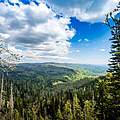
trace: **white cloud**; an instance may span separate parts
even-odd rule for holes
[[[0,38],[2,39],[6,39],[10,37],[10,35],[8,34],[0,33]]]
[[[78,42],[82,42],[83,41],[88,42],[90,41],[86,38],[84,39],[79,39]]]
[[[101,52],[105,52],[107,50],[103,49],[100,49]]]
[[[50,9],[43,3],[42,3],[38,6],[32,4],[30,5],[21,5],[20,8],[16,6],[12,7],[13,6],[6,6],[2,4],[0,4],[0,20],[2,21],[0,24],[0,35],[5,37],[5,35],[9,35],[9,39],[7,36],[6,38],[9,42],[9,47],[13,50],[29,58],[36,59],[44,58],[48,57],[52,59],[59,58],[61,57],[62,59],[65,58],[66,60],[67,53],[68,55],[71,42],[70,44],[70,39],[74,36],[75,32],[75,30],[71,29],[69,29],[68,24],[70,23],[70,19],[65,17],[61,17],[60,19],[57,18],[55,12],[54,12]]]
[[[83,39],[79,39],[78,42],[81,42],[82,40]]]
[[[85,37],[84,41],[88,42],[90,41],[86,38]]]
[[[118,3],[118,0],[112,0],[113,2]]]
[[[5,18],[0,16],[0,25],[4,25],[5,23]]]
[[[60,11],[60,12],[69,16],[77,17],[80,20],[86,21],[90,21],[101,20],[104,16],[106,14],[114,8],[115,8],[115,7],[119,1],[120,0],[65,0],[67,1],[61,0],[56,0],[52,1],[54,0],[49,0],[49,2],[53,8],[54,9],[58,12]]]
[[[81,50],[76,50],[77,53],[81,52],[79,51]]]

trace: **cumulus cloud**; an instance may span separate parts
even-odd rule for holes
[[[10,37],[8,34],[6,34],[0,33],[0,38],[2,39],[6,39]]]
[[[0,4],[0,35],[8,37],[6,38],[9,42],[9,46],[12,50],[20,53],[29,58],[36,59],[44,58],[48,57],[52,59],[60,58],[61,57],[62,59],[66,57],[69,51],[70,44],[70,39],[74,36],[75,32],[75,30],[71,29],[69,29],[68,24],[70,24],[70,19],[65,17],[58,18],[56,17],[56,13],[54,12],[43,3],[40,3],[39,7],[33,4],[29,5],[21,5],[20,8],[16,6],[12,6],[8,5],[7,8],[4,4]],[[9,37],[6,36],[8,35]]]
[[[104,16],[106,14],[114,8],[115,8],[115,7],[119,1],[120,0],[65,0],[67,1],[63,0],[49,0],[49,3],[53,8],[54,9],[58,12],[60,11],[61,13],[66,14],[69,16],[76,17],[80,20],[87,21],[93,21],[102,19]]]

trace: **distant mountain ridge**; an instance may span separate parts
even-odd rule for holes
[[[24,81],[22,82],[29,81],[39,83],[41,85],[43,85],[49,87],[59,84],[68,84],[70,82],[75,82],[81,80],[83,84],[87,79],[88,83],[93,77],[93,79],[99,76],[104,75],[107,69],[107,67],[106,66],[92,65],[79,64],[61,63],[22,63],[17,65],[15,71],[9,73],[9,78],[15,81]]]
[[[41,63],[39,64],[51,65],[59,67],[63,67],[72,69],[77,70],[81,70],[90,71],[88,72],[93,73],[97,75],[102,74],[104,74],[108,68],[108,66],[103,64],[104,65],[100,65],[88,64],[82,64],[68,63],[57,63],[51,62],[47,62],[45,63]]]
[[[39,71],[39,68],[42,69],[44,68],[43,72],[44,70],[44,72],[47,71],[48,68],[50,70],[48,71],[57,70],[59,71],[55,71],[59,73],[60,72],[59,70],[60,70],[64,68],[64,69],[69,70],[73,72],[79,71],[80,72],[84,71],[85,72],[90,74],[93,75],[97,76],[105,74],[105,73],[108,68],[108,66],[106,65],[98,65],[86,64],[82,64],[66,63],[58,63],[51,62],[47,62],[43,63],[23,63],[18,65],[17,68],[22,68],[20,69],[24,68],[28,70]],[[59,68],[59,69],[55,69],[55,68]]]

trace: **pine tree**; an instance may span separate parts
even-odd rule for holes
[[[98,80],[97,84],[96,85],[96,101],[95,106],[94,103],[95,102],[92,102],[96,109],[98,118],[101,120],[105,120],[106,116],[107,118],[108,104],[109,103],[108,98],[109,94],[108,93],[107,83],[108,83],[106,79],[104,77],[103,81],[102,79]]]
[[[20,115],[18,110],[16,108],[14,111],[14,119],[16,120],[20,120]]]
[[[68,100],[65,105],[64,110],[64,114],[63,112],[64,116],[64,120],[72,120],[73,118],[73,116],[71,106],[70,100]]]
[[[120,16],[114,16],[113,18],[113,13],[116,14],[116,12],[120,12],[120,2],[116,9],[113,9],[115,10],[106,15],[106,23],[110,28],[112,36],[112,38],[110,40],[112,44],[111,47],[111,52],[110,52],[112,56],[110,60],[109,68],[108,73],[109,71],[112,75],[109,80],[108,85],[109,89],[109,93],[111,97],[110,102],[111,100],[110,104],[111,102],[110,106],[111,106],[109,109],[110,113],[109,117],[111,118],[111,117],[115,120],[120,116]]]
[[[40,120],[44,120],[44,119],[40,113]]]
[[[37,119],[37,114],[36,116],[37,111],[37,107],[34,105],[33,104],[32,111],[32,119],[35,120]]]
[[[34,112],[33,115],[33,120],[37,120],[37,116]]]
[[[84,110],[84,120],[95,120],[94,109],[94,108],[91,101],[87,100],[85,102],[84,108],[83,112]]]
[[[59,106],[56,117],[56,120],[63,120],[63,117]]]
[[[81,110],[81,106],[80,105],[79,106],[80,102],[78,98],[76,93],[73,98],[73,119],[76,120],[83,120],[83,114]]]

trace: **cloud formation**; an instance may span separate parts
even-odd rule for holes
[[[75,32],[75,30],[71,29],[69,29],[68,24],[70,24],[70,19],[65,17],[56,18],[56,13],[54,12],[43,3],[40,3],[39,7],[33,4],[29,5],[21,5],[20,8],[16,6],[7,6],[7,8],[4,4],[0,4],[0,35],[5,36],[9,36],[7,39],[9,43],[9,47],[13,50],[20,53],[29,58],[35,59],[39,58],[47,58],[45,57],[54,58],[61,58],[63,59],[68,54],[70,45],[70,39],[74,36]]]
[[[116,6],[119,1],[120,0],[65,0],[67,1],[63,0],[50,0],[48,1],[49,3],[53,8],[54,9],[58,12],[65,14],[71,17],[72,15],[72,17],[76,17],[80,20],[87,21],[93,21],[102,19],[104,16],[106,14],[112,10]]]
[[[101,52],[105,52],[107,50],[103,49],[100,49]]]

